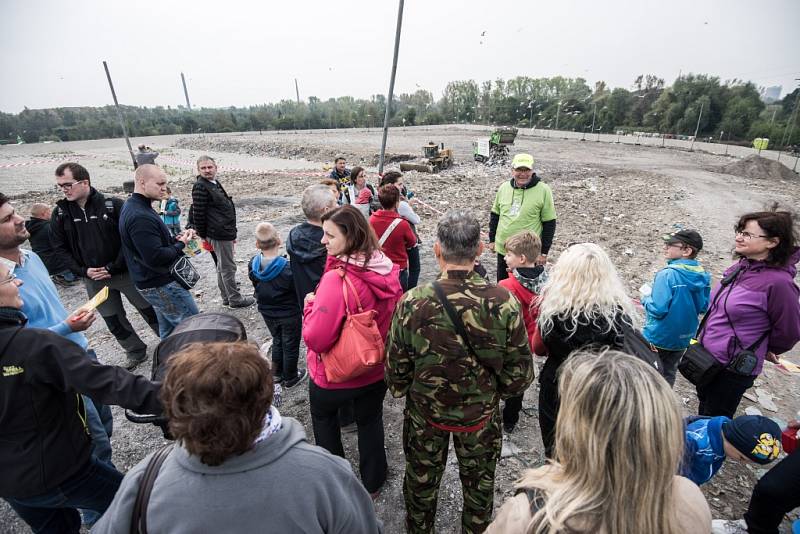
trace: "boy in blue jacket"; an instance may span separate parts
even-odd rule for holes
[[[733,419],[723,416],[713,417],[695,416],[686,418],[685,441],[685,453],[681,474],[699,485],[708,481],[717,473],[726,458],[737,461],[752,462],[762,465],[766,465],[776,459],[781,451],[781,431],[779,426],[772,420],[763,416],[745,415]]]
[[[273,338],[272,351],[272,367],[275,384],[280,383],[287,388],[291,388],[303,380],[307,375],[306,369],[298,370],[299,350],[302,320],[301,309],[296,296],[290,262],[279,251],[281,240],[274,226],[269,223],[259,223],[255,230],[256,246],[260,251],[249,262],[249,277],[255,289],[258,308]]]
[[[711,286],[711,278],[695,258],[704,245],[701,236],[695,230],[681,230],[664,237],[664,254],[668,265],[656,274],[651,290],[646,286],[641,287],[642,295],[641,301],[646,313],[646,321],[642,334],[657,350],[663,362],[663,375],[670,385],[674,385],[679,360],[695,335],[699,322],[698,316],[707,310]]]

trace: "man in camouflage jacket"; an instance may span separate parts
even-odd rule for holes
[[[411,290],[398,303],[388,336],[386,380],[393,397],[406,396],[403,439],[406,467],[404,482],[407,532],[412,533],[434,532],[438,488],[446,465],[449,439],[452,433],[462,482],[464,499],[462,530],[466,533],[483,532],[492,518],[495,467],[501,451],[502,437],[498,407],[500,399],[523,393],[533,379],[533,364],[526,331],[518,303],[505,289],[491,285],[471,269],[483,249],[479,223],[470,213],[454,211],[439,220],[434,251],[442,273],[437,281]],[[459,333],[436,292],[434,284],[439,284],[443,294],[463,323],[467,341]]]

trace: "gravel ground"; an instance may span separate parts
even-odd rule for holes
[[[553,189],[559,219],[551,262],[569,242],[594,241],[607,248],[632,294],[663,265],[659,236],[678,227],[698,228],[707,246],[699,258],[716,279],[731,262],[735,216],[776,200],[793,207],[800,203],[797,181],[770,177],[736,176],[719,172],[732,159],[722,156],[674,149],[535,137],[520,137],[514,151],[530,151],[536,159],[536,171]],[[137,139],[160,151],[174,192],[187,212],[192,181],[191,162],[202,151],[218,156],[222,167],[221,179],[238,205],[240,238],[236,253],[242,284],[246,284],[246,262],[252,253],[252,231],[258,220],[272,221],[285,239],[290,228],[302,220],[298,198],[304,187],[319,180],[323,161],[330,161],[333,154],[344,153],[351,164],[362,163],[373,169],[381,137],[376,130],[297,133],[290,135],[276,133]],[[419,229],[422,240],[422,284],[437,274],[431,247],[437,214],[453,207],[474,209],[486,223],[496,187],[511,175],[507,167],[485,167],[471,161],[471,141],[481,135],[478,129],[442,129],[410,129],[390,135],[388,150],[397,160],[416,155],[427,141],[442,142],[456,152],[456,166],[437,175],[406,173],[406,183],[417,195],[416,209],[423,219]],[[59,197],[52,189],[52,170],[58,162],[81,154],[100,189],[119,192],[121,181],[130,177],[124,145],[119,139],[85,142],[3,148],[0,162],[40,160],[44,163],[0,169],[2,189],[16,194],[15,204],[24,215],[32,202],[54,202]],[[512,494],[512,484],[522,470],[544,462],[536,415],[536,383],[526,393],[521,422],[506,442],[507,455],[498,463],[495,502],[498,507]],[[404,465],[401,442],[403,400],[386,399],[384,415],[390,474],[376,508],[389,533],[403,532],[402,476]],[[728,462],[712,482],[702,487],[716,518],[738,518],[746,507],[750,491],[763,469]],[[114,462],[124,472],[163,442],[160,432],[150,426],[129,424],[115,407]],[[773,394],[779,411],[763,413],[784,420],[794,417],[800,407],[796,377],[768,366],[756,385]],[[436,531],[459,532],[461,493],[455,457],[451,452],[440,493]],[[195,261],[204,276],[194,292],[201,310],[222,310],[210,256]],[[122,364],[124,356],[100,320],[87,333],[102,362]],[[297,387],[285,394],[282,413],[297,418],[312,437],[306,389]],[[251,337],[261,343],[270,337],[256,308],[228,311],[243,320]],[[24,524],[0,501],[0,532],[28,532]],[[692,386],[679,377],[676,390],[684,402],[686,414],[696,413],[696,396]],[[59,289],[68,310],[76,307],[87,298],[82,287]],[[130,317],[152,349],[158,341],[134,310]],[[357,470],[356,435],[344,435],[347,456]],[[487,253],[482,259],[491,277],[495,273],[495,259]],[[745,398],[740,409],[759,404]],[[788,357],[800,363],[797,348]],[[136,371],[149,376],[149,364]]]

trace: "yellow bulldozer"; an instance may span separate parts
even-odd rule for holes
[[[404,172],[413,170],[418,172],[437,173],[443,169],[449,168],[453,163],[453,154],[450,148],[444,149],[444,143],[437,145],[431,141],[426,145],[422,147],[424,156],[420,163],[412,163],[404,162],[400,164],[400,170]]]

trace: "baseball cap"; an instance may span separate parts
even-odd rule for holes
[[[666,244],[682,243],[689,246],[698,251],[703,248],[703,242],[702,238],[698,232],[694,230],[681,230],[665,235],[662,237]]]
[[[529,154],[521,153],[514,156],[512,163],[512,169],[523,168],[532,169],[534,162],[534,158]]]
[[[762,465],[770,463],[777,458],[781,451],[781,430],[777,423],[766,417],[757,415],[747,415],[738,417],[723,425],[722,430],[725,439],[739,451],[753,461]]]

